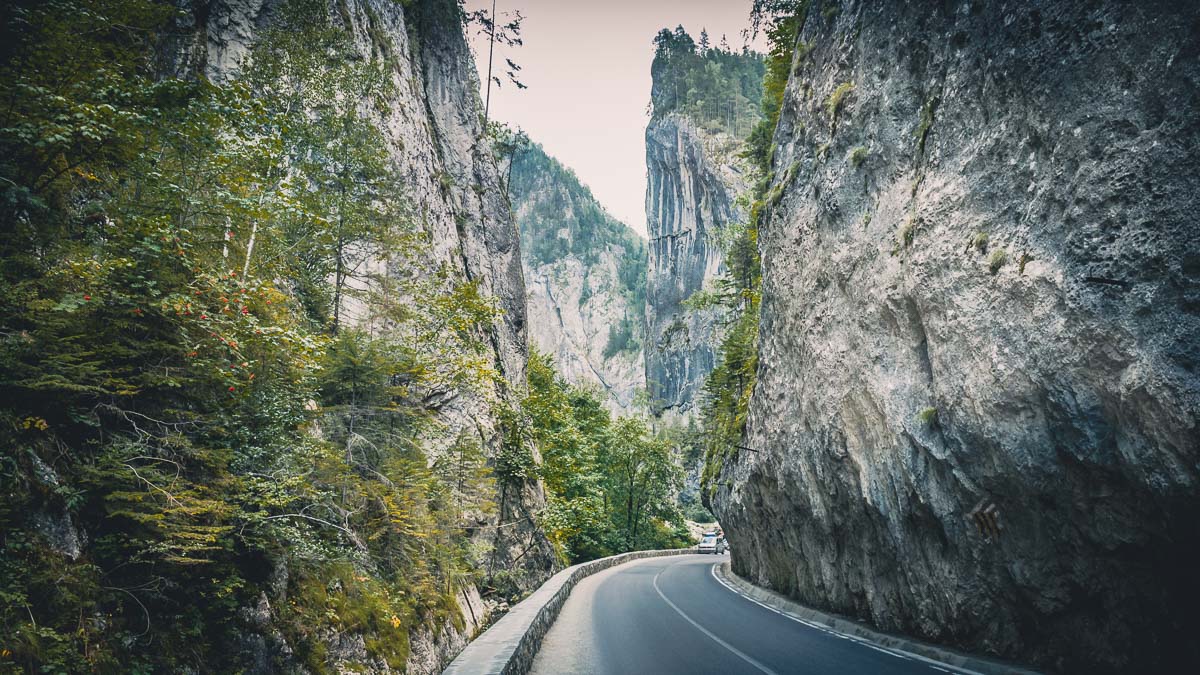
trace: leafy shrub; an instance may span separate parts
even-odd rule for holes
[[[969,240],[968,247],[971,248],[975,248],[977,252],[982,253],[986,252],[989,240],[989,235],[985,232],[979,231]]]
[[[855,84],[852,82],[844,82],[837,86],[830,95],[826,102],[826,109],[832,123],[836,123],[837,118],[844,106],[847,98],[855,90]]]
[[[853,167],[857,168],[863,164],[869,156],[869,152],[867,148],[863,146],[857,146],[849,153],[849,159]]]
[[[988,267],[991,273],[995,274],[1006,264],[1008,257],[1006,250],[1002,248],[998,248],[993,250],[988,259]]]

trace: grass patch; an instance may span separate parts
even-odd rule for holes
[[[832,123],[836,123],[837,118],[844,106],[846,99],[854,90],[855,86],[853,82],[844,82],[836,87],[829,97],[826,102],[826,108]]]
[[[915,418],[918,423],[925,426],[931,426],[937,422],[937,407],[926,407],[917,413]]]
[[[849,153],[849,160],[854,168],[858,168],[865,162],[869,155],[868,149],[864,146],[857,146]]]
[[[918,221],[914,216],[909,215],[901,225],[897,232],[897,241],[902,247],[906,248],[910,246],[914,239]]]
[[[927,100],[922,108],[920,121],[916,131],[917,147],[917,153],[919,156],[924,154],[925,147],[927,138],[933,124],[936,110],[940,102],[939,98],[935,96]]]

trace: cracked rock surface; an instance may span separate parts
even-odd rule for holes
[[[759,452],[741,452],[724,467],[713,502],[733,548],[736,573],[822,609],[864,618],[880,627],[1065,672],[1180,671],[1200,665],[1195,614],[1200,595],[1194,552],[1200,537],[1200,427],[1200,170],[1200,6],[1193,3],[1021,2],[841,2],[835,12],[808,12],[776,135],[775,180],[781,191],[759,233],[764,275],[758,377],[744,443]]]
[[[723,227],[745,218],[734,201],[746,188],[747,178],[736,154],[741,145],[727,133],[706,130],[683,114],[671,113],[652,118],[646,129],[648,254],[646,323],[647,327],[645,374],[653,411],[667,421],[686,419],[692,415],[705,380],[716,364],[716,353],[722,337],[721,310],[713,308],[693,311],[682,304],[700,290],[712,290],[713,282],[724,273],[723,253],[717,241]]]

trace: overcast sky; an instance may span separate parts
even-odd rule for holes
[[[742,31],[748,27],[751,0],[498,0],[496,8],[503,24],[506,12],[520,10],[525,19],[522,25],[523,46],[508,48],[496,45],[495,72],[500,73],[506,57],[521,65],[520,79],[529,89],[519,90],[502,77],[503,87],[492,89],[490,117],[523,129],[550,154],[575,171],[608,211],[643,235],[646,231],[644,207],[646,178],[644,138],[650,89],[650,67],[653,56],[652,39],[659,29],[681,24],[698,42],[701,28],[706,28],[715,47],[724,33],[734,50],[743,45]],[[486,81],[487,39],[473,35],[481,84]],[[491,0],[467,0],[467,9],[491,8]]]

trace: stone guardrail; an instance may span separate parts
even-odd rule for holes
[[[809,623],[824,626],[833,631],[860,641],[903,652],[915,658],[953,666],[963,672],[976,673],[980,675],[1039,675],[1036,671],[954,651],[943,647],[877,631],[844,617],[829,614],[802,605],[774,591],[757,586],[732,572],[730,561],[724,561],[715,571],[724,582],[734,590],[752,600]]]
[[[581,579],[619,564],[644,558],[695,553],[695,548],[638,551],[620,554],[568,567],[558,572],[467,645],[461,653],[447,666],[442,675],[523,675],[528,672],[542,640],[551,627],[572,590]]]

